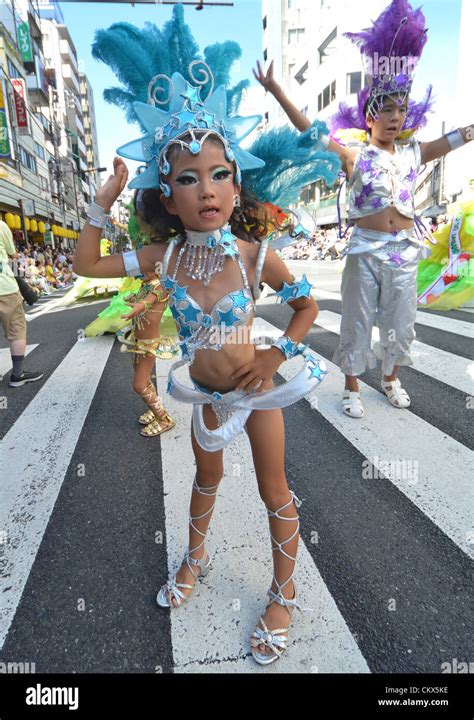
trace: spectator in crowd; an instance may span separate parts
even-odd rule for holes
[[[26,336],[27,330],[22,296],[9,261],[10,258],[18,258],[13,241],[11,230],[5,222],[0,221],[0,320],[6,338],[9,342],[12,362],[12,369],[9,383],[10,387],[18,387],[30,382],[38,381],[44,374],[39,372],[28,372],[23,370],[23,364],[26,345]]]

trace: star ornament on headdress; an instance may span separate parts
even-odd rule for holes
[[[240,143],[251,133],[261,120],[261,115],[245,117],[227,115],[227,97],[225,87],[222,85],[208,95],[205,101],[200,100],[200,88],[192,85],[179,73],[174,73],[171,78],[161,75],[152,79],[150,86],[160,77],[169,82],[169,94],[166,101],[159,101],[156,97],[156,90],[149,98],[149,103],[135,102],[133,106],[137,116],[147,131],[147,135],[124,145],[117,149],[117,153],[123,157],[145,163],[147,167],[128,184],[131,189],[140,189],[161,187],[165,195],[171,195],[171,188],[163,181],[161,176],[169,174],[171,166],[166,156],[170,145],[175,144],[187,149],[193,154],[198,154],[201,150],[204,140],[210,135],[218,136],[222,141],[228,161],[235,160],[239,170],[255,169],[265,166],[264,161],[240,147]],[[169,103],[168,110],[162,110],[154,105]],[[189,133],[192,140],[187,142],[180,138]],[[205,81],[195,81],[198,85],[208,81],[209,75]]]

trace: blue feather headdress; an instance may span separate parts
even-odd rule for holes
[[[296,131],[284,128],[263,132],[246,151],[239,145],[260,122],[261,116],[239,117],[237,113],[243,92],[249,85],[248,79],[229,89],[231,65],[242,54],[239,45],[232,41],[217,43],[204,49],[204,61],[189,28],[185,23],[182,5],[175,5],[171,19],[160,29],[149,23],[141,30],[127,23],[116,23],[106,30],[97,30],[93,47],[93,57],[108,64],[124,86],[109,88],[103,93],[106,100],[125,109],[128,121],[137,123],[146,136],[118,148],[117,152],[125,157],[145,163],[147,169],[132,180],[130,188],[160,187],[165,195],[171,191],[161,176],[170,170],[166,152],[171,143],[182,143],[181,135],[190,135],[183,144],[192,152],[199,152],[204,138],[211,133],[219,136],[223,143],[227,159],[235,161],[238,169],[236,178],[262,202],[286,205],[297,200],[302,187],[321,178],[330,186],[336,181],[340,167],[339,159],[335,154],[325,150],[318,137],[329,130],[321,123],[319,134],[312,134],[312,142],[305,147],[297,144],[301,135]],[[192,73],[197,63],[207,67],[199,81]],[[163,85],[163,80],[169,85],[166,91]],[[218,87],[213,93],[213,80]]]

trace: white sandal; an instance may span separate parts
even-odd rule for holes
[[[397,408],[407,408],[410,406],[411,402],[409,395],[401,386],[400,380],[398,378],[393,381],[386,381],[382,380],[381,386],[388,399],[393,406]]]
[[[360,399],[360,393],[354,391],[344,390],[342,398],[342,405],[344,413],[350,417],[359,419],[365,416],[364,409]]]

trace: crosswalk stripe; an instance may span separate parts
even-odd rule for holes
[[[0,375],[4,375],[12,369],[11,353],[9,348],[2,348],[0,351]],[[26,346],[25,351],[25,357],[35,349],[39,344],[31,344]]]
[[[464,392],[469,395],[473,392],[474,386],[470,371],[472,361],[416,340],[411,345],[411,354],[414,363],[413,367],[418,371]],[[314,323],[329,331],[340,335],[340,315],[331,311],[321,310]],[[379,328],[372,328],[372,342],[379,341]]]
[[[250,447],[246,435],[242,434],[224,451],[226,474],[220,486],[206,544],[213,558],[213,566],[208,576],[197,583],[192,601],[184,613],[170,611],[175,673],[204,672],[216,673],[235,672],[252,673],[259,672],[260,668],[250,655],[250,637],[267,601],[266,594],[272,579],[272,561],[267,513],[258,492]],[[285,672],[370,672],[369,667],[305,545],[300,538],[297,560],[296,580],[302,606],[315,608],[317,612],[295,613],[290,635],[292,650],[285,660]],[[158,388],[168,410],[176,421],[176,428],[162,435],[161,442],[169,574],[173,575],[181,563],[184,549],[188,547],[188,513],[195,468],[190,436],[191,406],[175,401],[165,393],[166,374],[173,361],[158,361],[157,366]],[[276,664],[261,670],[266,673],[280,671]],[[186,382],[187,370],[180,370],[179,379]],[[158,582],[156,591],[169,578],[163,576]],[[311,660],[307,651],[311,645]]]
[[[466,321],[454,319],[441,315],[436,315],[417,310],[416,317],[416,323],[436,329],[460,335],[470,339],[474,338],[474,324]],[[341,301],[341,293],[325,289],[316,288],[313,294],[316,300],[321,299],[329,299]]]
[[[399,410],[390,406],[383,395],[359,380],[366,413],[364,418],[356,420],[345,416],[341,408],[341,396],[344,384],[339,368],[325,358],[329,372],[313,400],[305,398],[326,419],[384,475],[392,481],[397,488],[468,555],[474,557],[472,538],[470,504],[467,499],[472,497],[471,479],[468,470],[472,465],[473,454],[469,449],[425,421],[407,409]],[[264,334],[273,337],[281,335],[281,330],[261,318],[257,318],[254,328],[256,336]],[[279,372],[286,380],[293,375],[297,363],[302,361],[296,358],[280,366]]]
[[[114,337],[99,337],[76,342],[68,354],[33,399],[2,440],[2,462],[3,480],[0,492],[0,530],[3,542],[3,574],[2,611],[0,615],[0,651],[3,645],[30,572],[93,398],[114,341]]]

